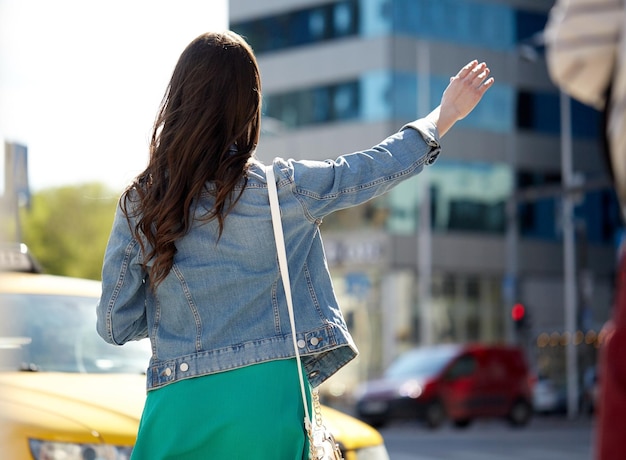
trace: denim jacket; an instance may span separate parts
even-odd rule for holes
[[[119,344],[150,337],[152,355],[147,371],[147,389],[154,389],[178,380],[224,371],[276,359],[295,357],[286,301],[278,267],[265,173],[262,164],[253,159],[248,170],[242,195],[225,220],[222,237],[217,239],[217,221],[196,220],[189,232],[177,242],[173,266],[167,277],[154,289],[149,288],[150,281],[142,266],[142,253],[126,219],[118,207],[105,255],[102,273],[102,295],[97,307],[97,331],[108,343]],[[291,279],[298,344],[304,368],[312,385],[317,386],[356,356],[358,352],[338,305],[324,253],[319,227],[324,217],[334,211],[357,205],[382,194],[401,181],[419,173],[424,166],[434,162],[440,151],[438,132],[434,124],[426,120],[417,120],[371,149],[342,156],[333,161],[301,161],[274,159],[273,166],[276,177]],[[211,182],[194,207],[198,216],[211,209],[213,188]]]

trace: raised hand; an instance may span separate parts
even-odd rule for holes
[[[434,118],[441,136],[442,136],[459,120],[465,117],[474,109],[485,93],[494,83],[493,77],[490,77],[490,70],[484,62],[479,63],[476,59],[461,68],[456,75],[450,78],[450,82],[443,94],[440,105],[428,118]]]

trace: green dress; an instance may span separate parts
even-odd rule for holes
[[[205,460],[209,459],[248,460],[302,460],[308,458],[308,442],[303,426],[304,414],[295,358],[264,363],[223,372],[179,381],[148,392],[135,446],[131,455],[131,460]],[[305,378],[305,386],[310,407],[310,387]]]

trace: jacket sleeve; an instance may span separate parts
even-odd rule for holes
[[[557,0],[551,11],[545,30],[545,37],[547,64],[551,78],[565,93],[582,102],[600,109],[604,106],[606,91],[613,73],[617,50],[624,23],[623,3],[612,0]]]
[[[419,173],[425,166],[433,164],[441,152],[439,137],[436,127],[433,123],[424,119],[420,119],[406,125],[401,130],[370,149],[339,156],[336,160],[316,161],[298,161],[290,160],[288,169],[292,171],[295,191],[311,219],[320,219],[334,211],[358,205],[386,192],[398,183]]]
[[[102,292],[100,300],[97,306],[97,331],[104,340],[112,344],[121,345],[132,340],[139,340],[148,336],[146,311],[147,277],[141,263],[140,245],[131,233],[128,222],[119,205],[118,205],[111,233],[105,254],[102,272]]]

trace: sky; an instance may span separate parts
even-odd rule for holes
[[[225,30],[228,26],[228,0],[0,0],[0,140],[27,145],[30,189],[34,190],[99,181],[115,190],[121,190],[147,165],[149,140],[154,119],[177,59],[190,41],[203,32]],[[0,164],[2,170],[4,157],[2,153]]]

